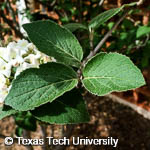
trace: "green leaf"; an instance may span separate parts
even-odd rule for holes
[[[124,8],[127,7],[132,7],[138,4],[136,3],[138,2],[133,2],[131,3],[122,5],[120,8],[115,8],[111,9],[99,14],[99,15],[95,17],[90,21],[88,26],[89,28],[93,28],[93,29],[97,28],[102,24],[104,23],[117,14]]]
[[[70,23],[63,26],[68,29],[72,32],[77,31],[75,30],[81,29],[88,30],[88,29],[85,25],[78,23]]]
[[[30,69],[26,70],[19,75],[12,83],[12,87],[8,95],[5,100],[5,104],[10,106],[17,110],[23,111],[32,110],[36,107],[37,107],[48,102],[51,102],[66,92],[70,90],[76,86],[78,82],[77,77],[77,75],[72,68],[69,67],[62,64],[54,63],[47,63],[49,64],[45,64],[41,65],[39,69],[35,68]]]
[[[146,26],[140,26],[137,31],[136,36],[138,38],[140,38],[142,36],[150,33],[150,27]]]
[[[4,105],[4,107],[0,107],[0,120],[4,118],[13,114],[17,113],[17,111],[8,106]]]
[[[17,126],[15,132],[16,136],[21,137],[22,137],[23,133],[23,128]]]
[[[92,29],[97,28],[102,24],[108,20],[121,11],[123,7],[119,7],[121,8],[114,8],[106,11],[93,18],[89,23],[89,28],[94,28]]]
[[[54,102],[45,104],[45,105],[39,107],[32,111],[31,112],[36,118],[42,121],[53,124],[63,124],[80,123],[84,123],[89,121],[89,116],[86,108],[85,101],[83,100],[81,95],[77,89],[75,89],[71,91],[66,93],[62,96],[55,100]]]
[[[33,116],[29,111],[27,112],[19,112],[15,115],[14,120],[15,118],[15,123],[21,128],[32,131],[36,131],[37,126],[36,123],[36,118],[34,117]]]
[[[80,67],[80,64],[83,56],[83,52],[81,47],[78,41],[72,33],[68,30],[62,26],[59,25],[52,21],[48,20],[49,21],[37,21],[32,23],[24,24],[23,26],[26,31],[28,34],[29,38],[36,46],[40,51],[50,56],[52,56],[57,59],[57,61],[65,64],[77,67]]]
[[[89,61],[85,67],[83,71],[83,74],[84,78],[82,82],[83,82],[85,88],[92,93],[97,95],[102,96],[114,91],[124,91],[137,88],[145,84],[145,82],[141,72],[140,71],[132,62],[129,58],[123,55],[116,53],[108,53],[110,54],[105,53],[101,53],[99,54],[98,54]]]

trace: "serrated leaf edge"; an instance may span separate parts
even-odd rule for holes
[[[67,123],[61,123],[51,122],[51,123],[42,119],[39,119],[36,115],[32,114],[34,117],[39,120],[49,124],[53,124],[60,125],[71,124],[84,123],[86,123],[90,121],[89,112],[87,111],[87,112],[89,119],[88,117],[89,120],[88,121],[84,121],[71,123],[65,122]],[[85,101],[86,100],[83,100],[85,105],[86,109],[87,110],[87,105]],[[61,101],[55,100],[58,102],[64,105],[66,104],[59,102]],[[76,109],[73,110],[78,111]],[[30,112],[32,113],[32,111]],[[67,106],[68,106],[68,105],[67,104]]]
[[[38,107],[49,102],[51,103],[52,102],[57,98],[67,92],[74,88],[75,86],[77,86],[78,82],[78,80],[76,79],[75,79],[71,80],[71,81],[75,80],[73,81],[76,81],[76,84],[75,83],[74,87],[70,88],[67,90],[63,92],[54,98],[50,100],[52,101],[48,101],[41,103],[39,103],[41,104],[36,106],[32,109],[26,109],[22,110],[20,109],[16,109],[15,107],[8,103],[4,103],[7,105],[18,111],[26,111],[33,110]],[[21,96],[20,94],[19,96]],[[31,91],[30,90],[30,92],[31,92]],[[14,98],[15,98],[15,97],[14,96]]]
[[[135,88],[129,88],[126,90],[121,90],[121,91],[117,90],[113,90],[105,94],[98,94],[94,92],[91,92],[85,85],[83,81],[84,81],[84,74],[83,77],[82,81],[81,81],[85,89],[87,90],[94,95],[99,96],[104,96],[109,94],[113,92],[122,92],[120,91],[124,92],[122,91],[132,90],[137,89]],[[84,73],[84,70],[89,61],[90,61],[96,57],[97,56],[103,53],[106,54],[116,54],[121,56],[125,56],[133,65],[133,63],[128,56],[120,54],[120,53],[115,52],[111,52],[107,53],[105,52],[101,52],[95,55],[95,56],[91,58],[87,61],[83,70]],[[135,65],[134,66],[136,69],[137,70],[142,74],[141,70]],[[145,79],[143,84],[140,85],[142,86],[146,84]],[[144,80],[144,77],[143,78]]]
[[[79,62],[80,65],[81,63],[82,58],[83,60],[83,51],[81,46],[79,42],[75,36],[76,35],[72,34],[72,32],[68,29],[61,25],[59,25],[56,23],[50,20],[46,20],[45,22],[50,22],[56,25],[56,26],[60,26],[58,27],[65,29],[63,30],[67,30],[67,32],[68,32],[74,37],[74,41],[75,39],[78,43],[80,45],[82,54],[81,53],[81,58],[79,59],[72,55],[63,50],[62,48],[57,46],[50,41],[48,39],[47,42],[48,42],[62,51],[66,54],[73,58],[78,62]],[[42,21],[33,21],[35,22],[24,24],[23,27],[26,31],[25,27],[26,25],[39,22],[44,22]],[[41,36],[37,31],[37,33],[41,38]],[[32,41],[29,37],[28,35],[28,37],[30,40],[31,41]],[[43,37],[42,38],[45,40]]]

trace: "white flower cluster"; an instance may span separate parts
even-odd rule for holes
[[[20,40],[17,42],[13,42],[9,43],[7,47],[0,47],[0,103],[3,103],[5,98],[7,95],[11,87],[11,83],[12,79],[16,78],[23,70],[30,68],[39,68],[39,65],[45,63],[52,61],[54,61],[50,57],[44,54],[37,50],[37,49],[33,44],[28,42],[29,41],[22,39],[24,40]]]

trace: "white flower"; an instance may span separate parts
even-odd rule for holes
[[[28,47],[29,42],[27,40],[23,39],[22,40],[18,40],[17,45],[18,48],[25,49]]]
[[[21,57],[25,54],[26,54],[28,50],[28,46],[29,44],[27,40],[20,40],[16,43],[17,42],[12,42],[8,44],[7,49],[7,55],[9,56],[9,60],[7,61],[10,61],[12,59],[16,59],[17,57]]]
[[[43,63],[51,62],[52,60],[50,57],[42,53],[41,56],[42,54],[40,61]]]
[[[8,93],[8,89],[6,84],[7,80],[2,73],[1,75],[0,73],[0,103],[4,103],[3,102]]]
[[[0,91],[0,103],[3,103],[8,93],[7,91]]]
[[[10,82],[10,75],[12,80],[13,79],[14,79],[23,71],[30,68],[39,68],[40,64],[46,63],[52,61],[56,61],[55,59],[50,57],[45,54],[40,52],[35,46],[33,43],[29,43],[28,41],[23,39],[24,40],[20,40],[17,42],[10,42],[7,46],[6,48],[2,47],[0,47],[0,103],[3,103],[8,93],[12,86]],[[14,70],[13,67],[16,67],[16,72],[11,73],[12,70]]]
[[[24,62],[24,60],[21,56],[17,56],[16,59],[13,59],[8,63],[14,67],[17,67]]]
[[[26,61],[33,65],[37,66],[41,65],[40,64],[38,59],[40,58],[38,55],[30,54],[28,56],[24,58],[25,60]]]
[[[0,58],[6,61],[7,61],[8,57],[7,52],[7,48],[3,47],[0,47]]]
[[[6,79],[3,74],[0,74],[0,88],[2,88],[2,85],[6,84]]]
[[[0,103],[3,103],[5,98],[6,98],[7,94],[8,94],[8,90],[7,85],[4,84],[3,86],[1,83],[0,87],[1,91],[0,89]]]
[[[33,50],[37,50],[34,44],[32,43],[28,43],[27,48]]]
[[[0,74],[2,74],[6,76],[6,77],[10,77],[11,73],[11,64],[6,63],[3,59],[0,58]]]
[[[20,52],[20,54],[21,56],[27,53],[28,49],[28,48],[30,44],[28,41],[23,39],[24,40],[19,40],[17,43],[16,49],[17,48]]]
[[[7,53],[8,59],[7,60],[8,62],[12,60],[12,59],[16,59],[17,56],[21,56],[19,49],[17,49],[17,46],[15,42],[12,42],[8,44],[7,49]]]

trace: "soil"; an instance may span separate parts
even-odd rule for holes
[[[150,120],[148,120],[144,118],[136,112],[130,108],[128,107],[113,101],[111,99],[104,97],[97,97],[90,94],[87,94],[85,98],[87,99],[88,107],[88,108],[90,115],[91,120],[89,123],[85,124],[74,125],[74,127],[71,134],[71,138],[74,137],[86,138],[87,137],[91,139],[92,138],[104,139],[105,138],[112,137],[119,140],[117,147],[115,148],[112,146],[96,146],[92,145],[86,146],[81,145],[79,146],[75,146],[71,145],[64,148],[62,149],[71,150],[110,150],[114,149],[119,150],[150,150]],[[6,136],[10,136],[14,135],[15,129],[16,126],[12,117],[8,117],[0,121],[0,134],[2,134]],[[15,144],[11,146],[6,146],[4,145],[4,141],[1,137],[0,142],[0,150],[25,150],[25,147]],[[47,129],[47,134],[52,134],[51,132],[51,128],[54,128],[54,136],[57,137],[62,126],[57,125],[53,126],[49,125]],[[31,134],[32,139],[33,138],[41,138],[41,134],[39,124],[37,130],[37,131]],[[33,148],[35,149],[33,150],[41,150],[41,147],[37,146]]]

